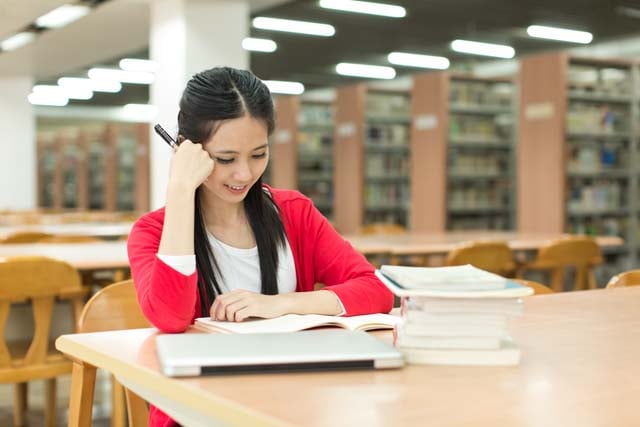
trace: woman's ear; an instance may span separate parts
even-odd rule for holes
[[[183,135],[179,134],[178,133],[177,140],[177,144],[179,145],[186,139]]]

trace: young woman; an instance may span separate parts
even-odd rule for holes
[[[307,197],[295,191],[275,189],[263,184],[261,179],[267,165],[269,154],[268,137],[274,129],[274,110],[270,92],[264,84],[250,72],[225,67],[211,69],[195,75],[188,83],[181,100],[178,118],[179,146],[172,158],[165,208],[147,214],[136,222],[129,237],[128,251],[132,273],[142,311],[151,322],[163,332],[183,332],[197,317],[208,316],[220,320],[241,321],[250,317],[272,318],[289,313],[309,313],[346,316],[390,311],[394,297],[375,276],[373,267],[338,234]],[[172,425],[172,420],[154,408],[150,416],[150,426]],[[314,283],[326,284],[323,290],[314,291]]]

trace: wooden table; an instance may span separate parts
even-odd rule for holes
[[[72,380],[72,395],[79,398],[71,403],[70,426],[90,425],[90,411],[96,366],[113,373],[133,390],[187,426],[221,425],[382,426],[614,426],[619,427],[640,425],[640,414],[633,401],[640,391],[640,287],[587,291],[528,297],[525,301],[525,314],[512,323],[513,337],[522,350],[522,361],[518,367],[456,367],[412,365],[399,370],[326,373],[272,374],[172,379],[159,374],[155,351],[156,330],[148,329],[62,336],[55,342],[58,349],[76,359]],[[381,338],[390,339],[388,332]]]
[[[116,238],[128,235],[133,225],[133,222],[102,223],[100,222],[90,222],[88,223],[48,224],[28,225],[0,226],[0,239],[4,238],[17,232],[40,232],[54,235],[73,236],[91,236],[105,239],[110,238]]]
[[[347,235],[343,237],[352,244],[354,248],[365,255],[442,255],[448,253],[461,243],[476,240],[497,240],[504,241],[515,251],[525,251],[536,250],[549,241],[562,237],[564,234],[545,234],[523,233],[503,231],[452,231],[444,233],[410,233],[383,235]],[[595,241],[604,249],[623,246],[624,242],[621,238],[613,236],[597,236]]]
[[[41,244],[37,243],[31,244],[0,244],[0,257],[25,256],[45,256],[62,260],[69,263],[75,268],[79,270],[87,270],[110,269],[127,268],[129,265],[126,246],[128,242],[122,241],[104,241],[106,242],[86,243],[63,243],[57,244],[49,243]]]

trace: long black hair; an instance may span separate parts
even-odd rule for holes
[[[178,114],[179,139],[185,138],[197,143],[205,143],[222,120],[235,119],[247,115],[255,119],[261,120],[266,124],[269,136],[273,131],[275,126],[274,107],[269,90],[264,83],[249,71],[235,69],[228,67],[216,67],[194,75],[187,84],[180,101],[180,110]],[[261,176],[249,190],[244,200],[244,205],[248,220],[256,241],[260,265],[261,285],[261,293],[270,295],[277,294],[278,246],[284,247],[286,240],[284,229],[278,210],[270,195],[263,190]],[[202,315],[207,315],[215,296],[222,293],[215,275],[215,270],[220,272],[208,239],[199,188],[195,198],[194,245],[198,275],[198,289],[200,298]]]

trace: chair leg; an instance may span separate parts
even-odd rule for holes
[[[125,389],[129,427],[142,427],[148,425],[148,407],[146,402],[139,396],[128,389]]]
[[[69,416],[68,427],[91,427],[91,417],[94,395],[96,372],[96,367],[74,360],[72,374],[71,392],[69,408]]]
[[[14,386],[14,426],[18,427],[25,425],[25,414],[28,404],[28,395],[27,397],[28,390],[27,383],[16,383]]]
[[[588,280],[586,268],[582,266],[577,266],[575,272],[574,290],[584,290],[588,288],[587,280]]]
[[[111,427],[125,427],[126,423],[125,402],[125,398],[124,387],[117,381],[113,375],[111,375],[112,393],[112,408]]]
[[[596,289],[597,287],[597,283],[595,277],[595,275],[592,269],[589,269],[587,276],[588,276],[588,288],[591,289]]]
[[[561,292],[564,290],[563,286],[564,272],[562,268],[557,268],[552,270],[551,275],[551,286],[555,293],[556,292]]]
[[[45,392],[45,427],[55,427],[56,423],[56,378],[46,379],[45,384],[46,387]]]

